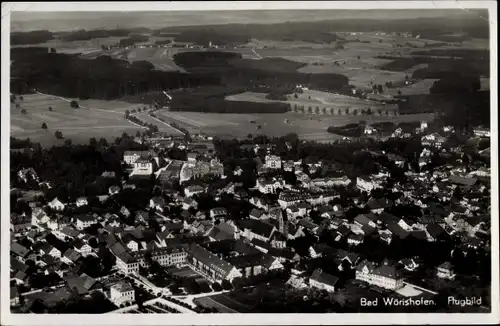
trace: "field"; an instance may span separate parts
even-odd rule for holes
[[[90,137],[98,138],[102,137],[111,140],[125,132],[132,134],[144,128],[135,125],[124,119],[124,112],[128,109],[137,108],[137,105],[119,101],[109,101],[93,100],[77,101],[82,108],[72,109],[69,104],[69,100],[49,95],[37,94],[25,95],[23,100],[17,99],[20,109],[11,103],[11,136],[19,138],[29,137],[38,141],[45,145],[52,145],[63,144],[64,140],[57,140],[54,135],[56,130],[62,131],[64,138],[69,138],[75,143],[87,143]],[[44,121],[47,125],[47,131],[40,127]],[[26,110],[26,114],[21,113],[22,109]],[[48,111],[50,106],[54,111]]]
[[[342,137],[331,134],[325,130],[330,126],[339,126],[363,120],[372,122],[389,121],[397,122],[402,121],[418,121],[422,119],[432,119],[430,114],[387,116],[342,116],[320,115],[294,113],[290,112],[285,114],[224,114],[189,112],[171,112],[167,110],[161,110],[156,113],[161,115],[168,121],[174,122],[180,126],[185,128],[191,133],[204,133],[225,138],[245,138],[250,134],[254,135],[261,134],[278,137],[283,136],[289,133],[295,133],[302,139],[321,141],[333,141]],[[257,130],[257,126],[262,126]],[[252,124],[250,121],[256,121]]]
[[[303,93],[297,94],[297,98],[293,95],[287,95],[287,101],[282,101],[290,104],[295,112],[297,107],[302,107],[307,110],[311,109],[313,113],[322,113],[339,115],[339,109],[341,114],[345,114],[345,109],[348,109],[351,114],[355,110],[361,110],[370,108],[374,112],[380,109],[384,111],[389,110],[393,113],[394,109],[381,103],[338,94],[331,93],[313,90],[304,90]],[[245,92],[243,93],[227,96],[225,100],[236,101],[265,102],[273,102],[273,100],[266,99],[266,94],[262,93]],[[315,112],[317,107],[320,112]],[[322,111],[326,108],[326,112]]]

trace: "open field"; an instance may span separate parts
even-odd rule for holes
[[[209,296],[194,299],[193,302],[198,305],[209,308],[214,308],[218,309],[222,313],[236,313],[240,312],[241,313],[250,312],[248,307],[232,299],[225,294],[217,294],[219,295]]]
[[[72,109],[69,104],[69,100],[49,95],[34,94],[25,96],[23,100],[17,100],[21,108],[17,108],[11,103],[11,135],[20,138],[29,137],[46,145],[62,144],[65,140],[57,140],[54,135],[55,130],[61,131],[64,137],[69,138],[75,143],[87,143],[90,137],[113,139],[125,132],[132,134],[144,128],[133,125],[124,119],[124,110],[137,107],[129,103],[117,101],[106,101],[94,100],[78,101],[82,108]],[[44,121],[48,125],[48,130],[42,130],[41,125]],[[26,114],[21,113],[22,108],[26,110]],[[53,111],[49,111],[48,107],[52,107]]]
[[[182,135],[182,133],[171,127],[165,123],[160,120],[156,119],[153,117],[149,116],[147,112],[143,112],[141,113],[135,114],[136,117],[142,121],[153,124],[158,126],[158,129],[160,132],[175,135]]]
[[[291,133],[296,133],[300,138],[309,140],[322,141],[332,141],[341,137],[329,133],[325,130],[330,126],[339,126],[364,120],[373,122],[390,121],[396,122],[405,121],[418,121],[422,119],[432,119],[432,114],[405,115],[395,116],[342,116],[320,115],[294,113],[290,112],[285,114],[224,114],[189,112],[171,112],[167,110],[161,110],[156,113],[161,115],[168,121],[172,121],[185,128],[191,133],[204,133],[215,136],[232,138],[237,137],[245,137],[249,134],[255,135],[262,134],[279,137]],[[250,123],[250,121],[255,121],[255,123]],[[257,126],[262,126],[258,130]],[[284,122],[288,119],[288,123]]]
[[[307,111],[310,106],[314,113],[317,107],[322,114],[324,109],[326,109],[326,114],[339,114],[339,109],[344,115],[347,108],[351,112],[354,110],[361,110],[370,108],[373,111],[380,109],[384,111],[389,110],[392,112],[395,110],[378,102],[337,94],[313,90],[304,90],[303,93],[297,94],[297,98],[293,95],[287,95],[287,101],[278,101],[266,99],[266,93],[261,93],[245,92],[243,93],[227,96],[226,100],[234,101],[265,102],[284,102],[290,104],[293,110],[297,107],[304,107]]]

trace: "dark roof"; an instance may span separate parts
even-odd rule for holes
[[[392,207],[393,203],[392,200],[388,200],[387,198],[375,198],[371,197],[367,204],[367,206],[371,209],[378,209]]]
[[[422,240],[426,240],[427,238],[426,232],[421,230],[413,230],[415,231],[411,231],[410,235],[417,239]]]
[[[252,232],[259,235],[269,238],[272,234],[272,233],[275,228],[272,224],[267,223],[260,220],[243,220],[242,223],[243,228],[248,229]]]
[[[377,275],[382,276],[389,278],[400,278],[402,277],[402,273],[393,265],[391,265],[386,262],[384,262],[384,263],[375,268],[372,273]]]
[[[313,273],[311,277],[311,279],[323,284],[327,284],[328,285],[333,286],[338,282],[339,278],[337,277],[324,272],[320,269],[316,269]]]
[[[263,261],[264,255],[262,252],[257,252],[257,253],[245,255],[241,255],[233,257],[227,259],[227,262],[231,264],[237,268],[244,268],[252,266],[261,266],[263,265]]]
[[[400,238],[402,239],[406,238],[409,234],[409,233],[396,223],[392,222],[388,223],[387,222],[387,227],[392,233],[396,235]]]
[[[434,238],[446,233],[444,229],[438,224],[431,223],[433,224],[428,224],[426,228],[430,235]]]
[[[10,251],[21,257],[25,257],[29,254],[30,250],[26,248],[20,244],[16,242],[12,242],[10,247]]]
[[[452,183],[457,184],[461,186],[470,187],[474,185],[477,181],[479,179],[475,178],[464,177],[456,175],[451,175],[449,179]]]
[[[196,244],[191,244],[189,247],[189,254],[191,255],[200,261],[205,265],[214,268],[219,269],[223,271],[228,275],[234,266],[218,257],[202,247]]]

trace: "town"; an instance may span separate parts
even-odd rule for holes
[[[124,133],[113,142],[92,138],[87,145],[72,145],[44,148],[33,141],[11,138],[11,198],[10,299],[12,311],[20,313],[135,313],[340,312],[487,312],[490,308],[491,259],[490,152],[490,129],[479,127],[461,130],[435,121],[385,126],[384,135],[377,125],[363,124],[362,137],[341,139],[329,144],[302,140],[292,133],[279,138],[251,134],[245,139],[224,139],[203,135],[162,136],[160,132],[132,136]],[[432,303],[407,307],[362,304],[390,299]],[[449,305],[450,299],[482,298],[471,306]]]

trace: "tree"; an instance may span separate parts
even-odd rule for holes
[[[130,116],[130,112],[131,111],[127,110],[125,112],[125,118],[128,118]]]
[[[318,114],[320,113],[320,108],[317,106],[315,109],[315,113]]]
[[[402,94],[401,90],[398,90],[397,94],[399,95],[397,96],[401,96]]]
[[[54,109],[50,106],[49,105],[48,109],[51,113],[53,110]]]
[[[41,125],[41,128],[45,130],[48,129],[47,125],[44,121]]]
[[[89,145],[95,147],[97,145],[97,141],[96,138],[93,137],[89,139]]]
[[[22,114],[26,114],[28,112],[24,109],[22,109],[21,112]]]
[[[24,100],[24,97],[22,96],[19,97],[20,100]]]
[[[353,115],[357,116],[356,115],[358,114],[358,110],[356,108],[353,112]]]
[[[77,101],[73,100],[70,102],[70,107],[75,109],[80,107],[79,106],[79,105]]]
[[[308,108],[308,113],[312,114],[313,110],[313,109],[310,105]]]
[[[20,108],[20,103],[16,103],[15,106],[16,108]]]
[[[72,141],[71,139],[67,139],[64,141],[64,145],[69,147],[72,146]]]
[[[327,108],[325,107],[323,107],[322,112],[323,114],[327,114]]]
[[[55,137],[58,139],[63,139],[63,135],[61,131],[60,132],[59,130],[55,132]]]
[[[294,95],[295,100],[296,99],[298,99],[298,95],[296,92]]]

